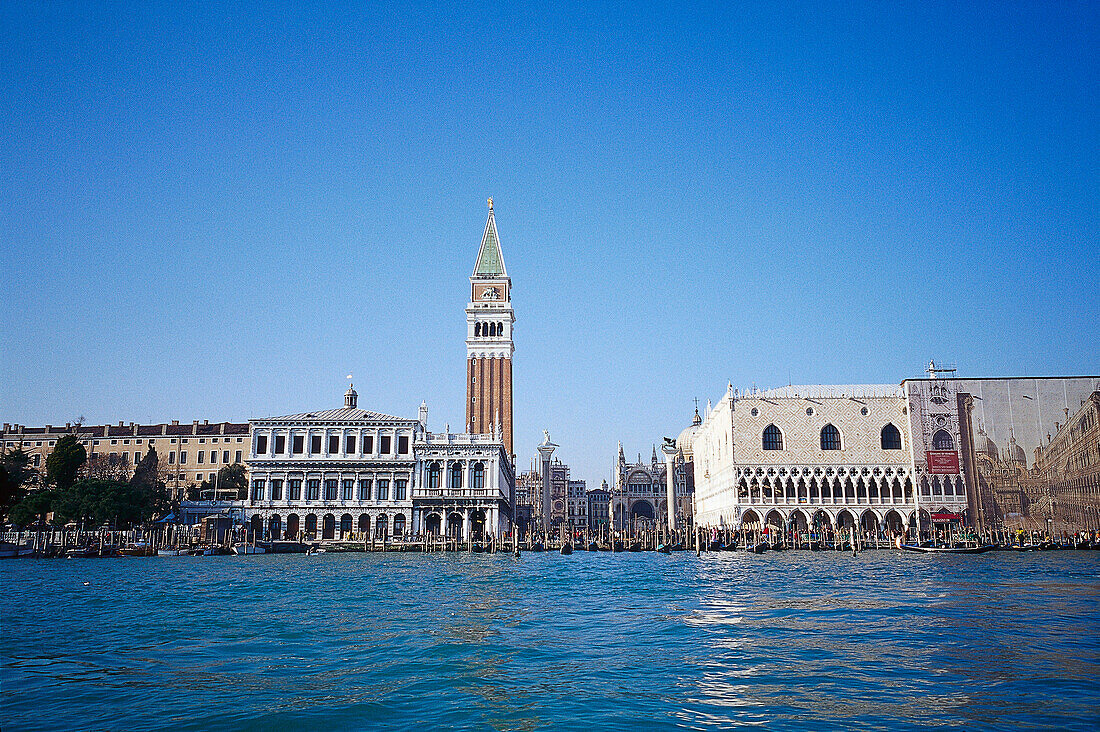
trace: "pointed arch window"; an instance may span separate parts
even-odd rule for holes
[[[783,437],[779,428],[773,424],[769,424],[765,429],[762,436],[762,446],[764,450],[783,450]]]
[[[902,441],[900,431],[891,423],[889,423],[882,428],[881,435],[881,448],[884,450],[898,450],[902,449]]]
[[[841,450],[841,436],[839,431],[833,424],[827,424],[822,429],[820,435],[820,444],[822,450]]]
[[[933,436],[932,442],[934,450],[954,450],[954,443],[952,437],[946,430],[940,429]]]

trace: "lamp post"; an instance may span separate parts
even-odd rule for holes
[[[550,441],[548,430],[544,430],[544,441],[537,448],[541,458],[542,472],[541,500],[542,526],[544,538],[549,534],[550,526],[550,489],[549,485],[551,457],[557,445]]]

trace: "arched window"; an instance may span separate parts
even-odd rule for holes
[[[839,430],[831,424],[827,424],[822,429],[820,435],[821,450],[841,450],[841,436]]]
[[[484,463],[478,462],[473,465],[472,484],[472,488],[476,490],[484,489],[485,485],[485,472]]]
[[[881,435],[881,448],[884,450],[900,450],[902,447],[902,442],[900,432],[892,423],[889,423],[882,428]]]
[[[489,326],[489,336],[491,337],[496,335],[495,329],[496,331],[495,323],[490,323]]]
[[[440,487],[441,471],[440,466],[438,462],[434,462],[429,465],[428,476],[428,489],[437,489]]]
[[[498,335],[502,336],[504,331],[503,327],[503,323],[498,322],[497,325],[496,331]]]
[[[451,490],[461,490],[462,486],[462,468],[461,463],[456,462],[451,464],[450,469],[450,481],[449,485]]]
[[[481,323],[479,322],[475,324],[475,337],[480,337],[481,335]]]
[[[783,437],[781,431],[774,424],[770,424],[764,429],[762,440],[762,445],[764,450],[783,450]]]
[[[953,440],[950,434],[945,430],[940,429],[933,436],[932,444],[934,450],[954,450],[954,445]]]

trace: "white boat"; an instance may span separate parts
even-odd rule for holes
[[[246,555],[265,554],[266,550],[264,547],[245,544],[236,544],[231,547],[231,553],[234,555]]]
[[[157,550],[157,556],[177,556],[189,554],[189,551],[185,549],[171,548],[161,548]]]

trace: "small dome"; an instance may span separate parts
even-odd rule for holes
[[[357,408],[357,393],[354,388],[352,383],[344,394],[345,408]]]
[[[1026,466],[1026,454],[1023,448],[1016,443],[1014,436],[1012,436],[1009,441],[1007,453],[1007,457],[1009,461],[1013,461]]]
[[[700,428],[702,421],[697,409],[696,410],[691,425],[683,430],[679,435],[676,441],[676,445],[683,455],[685,461],[692,462],[693,454],[693,442]]]

